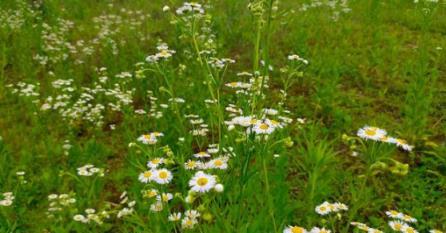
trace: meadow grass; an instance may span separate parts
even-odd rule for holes
[[[312,232],[441,232],[446,229],[446,19],[446,2],[430,0],[363,0],[235,0],[187,2],[175,0],[89,1],[61,0],[39,1],[3,0],[0,6],[0,232]]]

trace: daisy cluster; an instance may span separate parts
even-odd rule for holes
[[[200,62],[205,58],[206,62],[212,66],[221,69],[234,60],[225,58],[219,59],[212,56],[216,54],[217,43],[216,42],[216,36],[212,31],[212,26],[211,15],[205,14],[205,10],[211,7],[208,5],[202,5],[198,3],[186,2],[183,5],[176,9],[175,14],[172,14],[172,24],[178,24],[182,29],[180,37],[178,38],[185,39],[189,38],[196,42],[197,46],[195,52],[198,53]],[[194,56],[194,52],[187,49],[184,52],[187,58],[196,59]]]
[[[388,143],[393,144],[401,148],[406,151],[412,151],[413,147],[413,146],[408,144],[406,140],[389,136],[387,134],[386,130],[375,127],[369,126],[363,126],[365,127],[359,129],[357,133],[357,136],[364,139]]]
[[[382,233],[384,232],[378,229],[372,228],[363,223],[359,222],[351,222],[350,224],[356,228],[362,231],[365,231],[369,233]]]
[[[209,128],[208,124],[204,123],[204,121],[200,116],[193,114],[187,114],[189,115],[185,115],[185,118],[189,120],[189,122],[192,126],[192,128],[190,131],[191,135],[196,136],[203,136],[201,137],[207,136],[209,132]]]
[[[9,83],[8,87],[12,88],[12,93],[22,97],[38,97],[40,96],[39,91],[40,83],[34,84],[22,82],[18,82],[18,83],[14,85],[10,84]]]
[[[120,203],[121,209],[119,209],[117,214],[117,218],[121,218],[125,216],[130,215],[134,212],[134,207],[136,203],[135,201],[129,201],[126,190],[125,193],[124,191],[120,196]]]
[[[331,233],[331,231],[325,228],[314,227],[310,230],[306,230],[305,228],[298,226],[289,226],[284,229],[283,233]]]
[[[156,54],[147,56],[146,58],[146,62],[151,63],[156,63],[160,60],[164,60],[169,58],[173,56],[176,52],[175,50],[171,50],[166,43],[162,43],[157,46],[157,48],[158,52]]]
[[[92,176],[96,174],[101,177],[105,176],[104,175],[104,169],[95,167],[94,165],[88,164],[81,167],[77,168],[77,174],[81,176]]]
[[[157,143],[159,138],[164,136],[164,134],[159,132],[152,132],[150,133],[141,135],[141,136],[136,140],[144,144],[152,145]]]
[[[64,210],[64,209],[69,207],[76,203],[76,199],[74,198],[74,194],[50,194],[49,196],[48,194],[49,207],[47,213],[48,217],[52,218],[55,217],[55,214]]]
[[[301,6],[300,11],[307,11],[311,9],[323,8],[324,7],[330,9],[332,12],[332,18],[335,22],[336,21],[338,20],[340,15],[344,13],[348,13],[352,10],[351,9],[348,5],[348,0],[331,0],[327,1],[317,0],[313,0],[309,3],[306,3]]]
[[[78,214],[74,215],[73,220],[77,222],[80,222],[86,224],[95,223],[99,225],[102,225],[104,220],[109,218],[110,216],[109,212],[105,211],[102,211],[98,213],[97,212],[96,210],[92,208],[87,208],[89,209],[85,209],[84,214]]]
[[[204,14],[204,10],[202,5],[198,3],[192,2],[184,2],[183,5],[176,10],[176,14],[180,15],[184,15],[189,13],[196,14]]]
[[[309,64],[308,60],[305,59],[296,54],[292,54],[287,57],[289,59],[287,60],[294,61],[298,61],[304,63],[305,65]]]
[[[252,133],[258,135],[268,135],[273,133],[277,129],[283,128],[287,124],[292,122],[292,118],[282,118],[281,121],[278,121],[264,117],[259,119],[255,116],[236,116],[230,120],[225,122],[228,126],[228,130],[231,130],[235,128],[235,126],[240,126],[246,128],[246,132],[250,134]]]
[[[211,174],[211,170],[224,170],[228,168],[229,155],[219,156],[212,157],[220,152],[218,144],[210,144],[207,150],[192,154],[193,159],[190,159],[183,165],[186,171],[191,170],[196,170],[188,182],[189,188],[188,194],[184,197],[179,193],[174,194],[166,190],[175,187],[171,185],[167,186],[172,183],[174,176],[172,170],[167,167],[177,165],[173,153],[168,146],[160,148],[168,157],[153,157],[146,163],[147,170],[140,173],[137,180],[146,185],[142,193],[144,198],[151,200],[150,211],[154,213],[159,213],[166,209],[170,210],[170,202],[176,198],[185,202],[187,206],[191,207],[196,199],[202,194],[206,193],[212,190],[216,192],[222,192],[224,188],[223,185],[218,183],[218,176]],[[167,219],[172,222],[180,222],[182,229],[192,229],[198,222],[200,215],[198,211],[189,208],[183,212],[174,211],[170,213]],[[142,136],[137,139],[141,144],[152,145],[155,137],[163,135],[161,133],[149,133],[146,137]],[[200,119],[193,118],[198,123],[202,123]]]
[[[393,231],[405,233],[418,233],[418,231],[413,227],[409,225],[412,223],[416,223],[417,221],[418,220],[406,214],[399,212],[395,210],[390,210],[385,212],[386,215],[393,220],[389,221],[388,225]],[[365,231],[369,233],[382,233],[383,231],[373,228],[369,227],[367,224],[359,222],[351,222],[350,224],[358,229],[362,231]],[[428,232],[432,233],[442,233],[442,231],[435,229],[433,229]]]
[[[113,55],[119,55],[119,47],[127,44],[124,34],[130,32],[138,35],[137,38],[144,42],[147,38],[140,30],[144,23],[150,16],[139,10],[135,11],[123,8],[116,14],[105,14],[91,19],[92,25],[93,36],[89,38],[72,41],[69,34],[76,28],[73,22],[59,17],[56,24],[50,25],[46,23],[42,23],[42,30],[41,34],[42,44],[42,53],[34,55],[34,60],[44,66],[48,64],[54,64],[72,59],[76,65],[84,64],[86,60],[97,54],[106,50],[110,50]]]
[[[15,197],[12,192],[6,192],[2,194],[2,199],[0,201],[0,206],[10,206],[12,205],[15,198]]]
[[[40,19],[40,13],[38,10],[41,5],[41,1],[34,1],[32,5],[28,4],[26,0],[15,0],[16,7],[14,10],[10,9],[0,9],[0,28],[4,29],[8,29],[12,31],[16,31],[20,30],[25,23],[27,18],[31,18]]]
[[[73,79],[58,79],[52,82],[52,86],[56,95],[46,97],[44,103],[40,106],[41,111],[48,112],[56,111],[60,114],[62,118],[68,121],[72,124],[76,124],[80,121],[84,121],[89,122],[99,127],[103,125],[105,116],[112,112],[120,112],[126,107],[131,107],[134,89],[126,90],[126,84],[129,80],[118,77],[123,77],[122,73],[118,74],[114,79],[109,78],[107,74],[107,69],[104,67],[97,70],[99,77],[97,82],[93,82],[92,87],[76,87]]]
[[[406,214],[399,212],[395,210],[391,210],[385,212],[388,217],[394,219],[394,220],[388,222],[388,224],[391,228],[392,230],[401,232],[406,233],[418,233],[418,231],[414,228],[409,225],[409,223],[416,223],[417,221],[418,220]]]
[[[332,213],[336,213],[342,211],[346,211],[348,210],[348,206],[342,203],[337,202],[335,203],[330,203],[326,201],[320,205],[316,206],[315,210],[318,214],[322,215],[326,215]]]

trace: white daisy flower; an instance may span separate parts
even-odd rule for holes
[[[376,141],[380,141],[380,139],[387,135],[387,132],[384,130],[376,127],[364,126],[364,127],[358,130],[357,135],[358,136],[365,139],[368,139]]]
[[[161,184],[165,184],[170,183],[173,177],[172,173],[168,170],[164,168],[163,169],[155,170],[154,174],[154,178],[153,179],[156,183]]]
[[[386,211],[385,213],[388,217],[393,218],[395,218],[400,219],[403,215],[403,214],[395,210],[389,210],[391,211]]]
[[[164,159],[162,158],[156,157],[158,158],[155,158],[151,160],[147,163],[147,166],[152,169],[157,168],[159,165],[164,163]]]
[[[297,226],[289,226],[285,228],[283,232],[284,233],[307,233],[307,232],[304,228]]]
[[[216,182],[215,176],[207,174],[201,171],[199,171],[193,176],[189,182],[189,186],[190,186],[192,191],[197,192],[203,192],[201,193],[207,192],[213,188],[215,186]]]
[[[324,228],[313,227],[310,232],[311,233],[330,233],[331,231]]]
[[[150,210],[153,212],[159,212],[163,210],[163,203],[160,201],[158,201],[154,203],[150,206]]]
[[[326,215],[330,213],[331,212],[330,203],[326,202],[325,202],[320,205],[316,206],[315,211],[320,215]]]
[[[408,144],[407,141],[406,141],[402,139],[396,139],[395,145],[396,143],[396,145],[404,150],[409,151],[409,152],[412,151],[413,147],[413,146]]]
[[[395,221],[389,221],[388,224],[392,229],[392,230],[397,231],[401,231],[405,228],[409,226],[405,223],[401,221],[397,220]]]
[[[154,178],[155,171],[153,170],[148,170],[144,172],[139,174],[139,175],[138,179],[143,183],[147,183],[153,180]]]
[[[187,217],[185,218],[181,221],[181,225],[183,229],[192,229],[198,222],[195,218],[191,218]]]
[[[253,125],[252,129],[248,129],[248,133],[253,132],[256,134],[272,134],[270,133],[274,132],[275,128],[274,124],[270,121],[266,120],[261,120],[263,121],[258,121]]]
[[[408,226],[403,227],[402,232],[405,233],[418,233],[418,231],[412,227],[407,225]]]
[[[368,228],[367,231],[367,233],[383,233],[383,231],[376,229],[372,228]]]
[[[212,156],[208,153],[206,152],[204,152],[202,151],[202,152],[195,153],[193,156],[197,158],[208,158]]]
[[[404,214],[400,217],[399,218],[399,219],[406,222],[413,223],[417,222],[417,219],[414,218],[408,215]]]
[[[228,166],[227,161],[228,161],[228,157],[220,157],[213,159],[206,163],[206,167],[212,169],[219,169],[223,170],[227,169]]]
[[[170,193],[163,193],[160,195],[158,195],[156,199],[159,201],[164,202],[169,202],[172,198],[173,200],[173,195]]]
[[[174,222],[177,221],[181,220],[182,214],[183,213],[178,212],[176,213],[171,213],[168,217],[168,221]]]
[[[189,210],[185,211],[184,215],[189,218],[195,219],[201,216],[201,214],[196,210]]]

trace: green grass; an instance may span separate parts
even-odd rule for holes
[[[433,229],[446,230],[446,19],[446,2],[398,0],[386,1],[345,1],[350,11],[344,12],[338,2],[335,10],[325,5],[301,11],[301,7],[315,0],[248,0],[199,1],[205,6],[203,17],[185,17],[175,13],[183,1],[97,1],[51,0],[40,4],[23,0],[0,1],[0,201],[5,199],[3,193],[12,192],[15,197],[11,205],[0,205],[0,232],[283,232],[288,225],[300,226],[310,230],[314,227],[324,227],[332,232],[361,232],[349,222],[361,222],[385,232],[391,232],[385,211],[397,210],[419,220],[411,225],[421,233]],[[184,164],[197,152],[206,150],[212,144],[219,144],[220,151],[211,157],[228,156],[228,169],[204,169],[205,173],[213,174],[224,187],[223,192],[190,193],[189,182],[197,170],[186,170]],[[240,125],[231,130],[226,123],[236,115],[251,116],[261,119],[264,107],[276,109],[279,114],[268,118],[283,122],[278,116],[290,117],[294,121],[268,135],[256,135]],[[384,128],[390,136],[406,139],[414,148],[409,153],[393,144],[362,139],[355,134],[366,125]],[[165,158],[163,166],[173,173],[170,184],[143,183],[138,180],[148,161],[158,157]],[[198,210],[201,215],[193,229],[183,229],[180,222],[168,222],[169,213],[191,210]],[[150,209],[156,198],[144,196],[144,192],[153,188],[173,194],[173,198],[157,213]],[[77,201],[56,211],[50,211],[49,194],[68,194]],[[350,209],[322,216],[314,209],[325,201],[345,203]],[[109,218],[83,223],[72,219],[89,208],[107,212]],[[249,82],[249,77],[239,72],[250,72],[257,80],[245,94],[238,94],[224,84],[232,82]],[[165,42],[174,52],[170,58],[151,63],[145,58],[159,52],[156,47]],[[164,133],[153,146],[136,141],[140,136],[155,131]],[[103,169],[104,175],[80,176],[77,169],[87,164]],[[74,110],[87,104],[100,110],[74,116]],[[53,82],[60,79],[73,81],[64,90],[56,88]],[[21,82],[36,85],[31,97],[19,86]],[[286,59],[293,53],[309,61],[309,65]],[[215,58],[231,58],[220,68],[212,67]],[[125,207],[133,209],[131,214],[119,218],[117,213]],[[209,130],[205,136],[196,136],[190,132],[202,128]],[[41,110],[52,96],[51,110]],[[227,111],[229,106],[241,110],[243,114]],[[128,71],[132,77],[123,78],[115,77]],[[54,107],[58,95],[64,106]],[[184,103],[171,100],[182,97]],[[146,110],[144,114],[135,113],[140,109]],[[192,124],[193,120],[207,125]],[[171,10],[162,11],[166,4]],[[128,202],[121,195],[125,191]]]

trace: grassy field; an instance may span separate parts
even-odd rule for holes
[[[427,232],[436,233],[446,229],[446,2],[442,0],[331,0],[205,0],[194,3],[171,0],[92,1],[84,0],[1,0],[0,5],[0,232],[238,232],[266,233]]]

